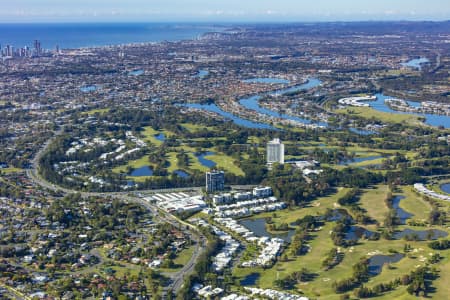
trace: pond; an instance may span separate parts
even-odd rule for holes
[[[375,255],[369,258],[369,267],[368,265],[369,273],[370,275],[375,276],[381,273],[384,264],[393,263],[395,263],[401,260],[404,256],[403,254],[397,253],[393,255]]]
[[[205,156],[208,156],[216,154],[213,152],[211,152],[207,151],[209,152],[196,153],[195,155],[200,163],[202,165],[208,168],[214,168],[216,165],[217,164],[213,161],[205,158]]]
[[[428,63],[429,61],[428,59],[424,57],[419,57],[421,58],[412,59],[406,62],[400,64],[403,66],[410,67],[416,69],[421,70],[421,64]]]
[[[384,157],[380,155],[376,155],[374,156],[362,157],[358,157],[346,159],[344,160],[339,162],[339,165],[346,165],[354,163],[359,163],[367,161],[377,160],[378,159],[382,158]]]
[[[80,90],[85,93],[93,92],[97,90],[97,86],[93,85],[87,85],[89,86],[84,86],[80,87]]]
[[[250,230],[257,236],[261,237],[280,238],[287,242],[290,242],[291,238],[295,234],[295,230],[292,229],[285,232],[275,234],[269,233],[266,229],[266,219],[264,218],[259,218],[255,219],[246,219],[239,221],[239,224],[243,225],[245,227]]]
[[[350,228],[345,237],[346,240],[352,240],[354,241],[358,240],[362,238],[368,239],[374,235],[376,233],[371,231],[370,231],[362,227],[356,226],[350,226]]]
[[[159,141],[163,141],[161,142],[165,141],[166,138],[165,137],[164,133],[158,133],[160,134],[155,134],[154,137]]]
[[[370,107],[371,107],[379,111],[391,113],[402,114],[410,114],[418,116],[425,117],[426,119],[425,123],[429,125],[439,127],[437,126],[442,126],[446,128],[450,128],[450,116],[439,115],[429,114],[422,114],[410,112],[403,112],[394,110],[388,107],[386,103],[385,104],[385,99],[391,98],[393,97],[389,96],[379,93],[375,95],[378,100],[370,102]],[[413,102],[408,102],[411,103]]]
[[[153,170],[148,166],[144,166],[133,170],[130,174],[130,176],[134,177],[147,176],[152,176],[153,174]]]
[[[346,218],[349,222],[353,222],[353,221],[352,217],[348,214],[347,210],[343,209],[335,209],[331,211],[330,214],[325,216],[326,221],[332,222],[335,221],[344,221]]]
[[[138,76],[144,74],[144,70],[140,69],[139,70],[135,70],[128,73],[128,75],[133,76]]]
[[[199,70],[197,74],[193,77],[203,78],[207,76],[208,74],[209,76],[209,71],[205,70]]]
[[[409,239],[414,239],[414,237],[418,240],[435,240],[442,237],[446,237],[448,235],[447,232],[440,230],[436,229],[426,230],[420,230],[404,229],[403,231],[395,232],[392,237],[395,239],[400,239],[404,237],[411,238]]]
[[[395,196],[392,204],[394,209],[396,209],[398,220],[399,218],[400,224],[406,224],[406,220],[412,217],[414,215],[412,214],[407,212],[402,209],[399,205],[401,201],[401,200],[405,198],[404,196]]]
[[[248,83],[255,83],[272,84],[289,84],[290,82],[289,80],[278,78],[269,78],[271,77],[264,78],[260,77],[258,78],[252,78],[244,80],[243,81],[243,82]]]
[[[240,283],[243,286],[252,286],[256,285],[257,281],[260,277],[260,274],[255,272],[243,277],[245,278],[241,280]]]
[[[354,128],[349,128],[350,131],[357,134],[362,135],[368,135],[377,134],[377,132],[373,131],[360,129]]]
[[[446,184],[442,184],[440,187],[440,189],[444,192],[448,194],[450,194],[450,183],[444,183]]]
[[[182,178],[187,178],[191,175],[186,172],[182,170],[176,170],[174,171],[173,172],[173,173]]]

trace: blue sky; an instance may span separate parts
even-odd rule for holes
[[[259,21],[263,22],[304,21],[388,20],[450,20],[450,0],[307,0],[161,0],[3,0],[0,6],[0,22],[36,22],[87,21],[91,22],[102,21],[143,21],[150,22],[173,21]]]

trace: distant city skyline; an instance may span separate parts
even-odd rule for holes
[[[450,0],[430,0],[426,1],[418,0],[339,0],[317,0],[313,1],[297,0],[190,0],[76,0],[16,0],[2,3],[0,10],[0,22],[4,23],[53,22],[195,22],[300,22],[323,21],[353,21],[376,20],[450,20]]]

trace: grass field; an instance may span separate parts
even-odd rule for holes
[[[10,167],[8,168],[4,168],[0,169],[0,173],[8,174],[11,173],[16,173],[24,171],[23,169],[19,168]]]
[[[385,185],[380,185],[370,189],[364,189],[362,194],[360,198],[360,203],[363,208],[369,213],[372,218],[379,222],[379,224],[382,224],[386,214],[388,213],[388,208],[385,203],[384,200],[388,192],[388,187]]]
[[[91,116],[97,113],[101,114],[102,113],[109,112],[110,108],[104,108],[100,109],[95,109],[84,112],[82,112],[82,115],[86,115]]]
[[[418,195],[414,192],[412,187],[408,186],[409,187],[403,187],[400,193],[406,197],[400,203],[400,207],[406,211],[414,215],[412,219],[420,220],[424,220],[428,219],[429,212],[431,211],[431,207],[429,203],[423,200],[421,196]]]
[[[408,114],[402,114],[390,113],[378,111],[372,108],[366,107],[348,107],[350,108],[340,109],[335,111],[336,113],[357,116],[369,119],[373,118],[387,123],[407,123],[413,125],[424,124],[419,121],[418,117]]]
[[[158,131],[153,128],[149,126],[143,128],[145,130],[140,133],[144,136],[144,140],[147,142],[149,142],[157,146],[163,145],[161,144],[164,142],[159,140],[154,136],[162,133],[163,135],[164,133],[165,138],[167,138],[171,137],[175,135],[173,132],[166,130],[162,130]]]
[[[218,168],[222,168],[226,171],[234,174],[240,176],[238,175],[243,176],[245,175],[243,171],[239,167],[234,164],[234,160],[233,158],[222,153],[217,154],[205,156],[205,158],[214,161],[217,165]]]
[[[188,130],[188,131],[192,133],[197,132],[203,130],[209,130],[213,131],[214,129],[214,127],[200,125],[189,123],[182,123],[181,126],[182,126]]]
[[[333,282],[351,277],[353,272],[352,267],[360,258],[378,254],[389,255],[394,252],[403,253],[405,244],[409,244],[413,251],[398,262],[384,267],[379,275],[371,276],[369,281],[365,285],[370,288],[381,283],[387,283],[412,271],[419,266],[424,266],[429,255],[436,252],[427,246],[428,241],[386,240],[382,238],[377,241],[360,240],[356,246],[339,249],[344,255],[342,262],[330,270],[323,269],[321,265],[324,258],[331,248],[335,248],[330,236],[330,234],[336,222],[326,222],[324,226],[315,231],[311,232],[311,238],[308,242],[311,248],[304,256],[289,256],[289,249],[283,253],[288,253],[288,262],[280,258],[272,268],[234,268],[233,275],[237,284],[248,275],[255,272],[261,274],[256,285],[263,288],[276,288],[273,280],[282,278],[305,267],[316,277],[311,281],[298,284],[290,292],[301,293],[312,299],[340,300],[342,296],[335,293],[332,287]],[[306,215],[315,215],[322,214],[328,208],[335,208],[337,199],[348,190],[341,188],[337,193],[314,201],[307,207],[262,214],[258,215],[252,218],[271,217],[276,224],[285,223],[290,223]],[[388,189],[387,185],[378,185],[371,188],[364,189],[360,199],[361,206],[366,209],[369,215],[381,223],[388,209],[384,202]],[[406,197],[399,204],[403,209],[415,214],[414,218],[425,218],[430,210],[430,206],[412,191],[412,187],[408,186],[396,191],[393,195],[402,195]],[[440,270],[440,277],[432,283],[437,288],[437,292],[429,294],[430,299],[446,299],[450,292],[450,250],[440,252],[447,257],[438,266]],[[382,294],[374,298],[383,300],[394,299],[419,299],[408,294],[405,286],[400,286],[393,291]],[[431,229],[427,227],[411,227],[403,225],[398,227],[398,231],[407,228],[421,230]],[[448,228],[436,227],[431,227],[449,232]],[[371,230],[375,230],[375,226],[371,226]]]
[[[308,206],[304,208],[288,209],[281,210],[274,213],[269,212],[256,215],[252,218],[260,218],[271,217],[275,224],[279,225],[282,223],[291,223],[307,215],[313,215],[324,214],[327,208],[333,209],[337,203],[337,199],[343,196],[348,190],[347,188],[340,188],[337,193],[324,197],[319,198],[311,202]]]
[[[160,268],[159,270],[162,272],[166,272],[170,273],[173,272],[177,272],[181,270],[183,266],[187,264],[192,256],[194,252],[195,248],[195,246],[191,246],[191,247],[185,249],[180,252],[174,260],[173,260],[176,267],[171,269],[167,268]]]

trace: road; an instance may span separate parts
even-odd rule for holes
[[[200,192],[202,187],[176,188],[138,191],[133,193],[129,192],[114,192],[108,193],[86,192],[81,192],[61,187],[47,181],[39,175],[39,161],[49,146],[54,140],[59,135],[64,131],[62,127],[50,140],[49,139],[37,153],[32,161],[32,168],[26,170],[26,174],[33,182],[42,187],[54,191],[60,191],[67,194],[78,193],[83,197],[89,197],[93,196],[102,197],[110,197],[137,203],[145,207],[156,217],[163,221],[178,227],[187,232],[195,242],[195,248],[192,256],[189,261],[182,269],[171,276],[171,282],[165,289],[165,293],[162,298],[167,298],[166,292],[170,290],[176,294],[181,288],[184,282],[184,278],[192,272],[198,259],[203,252],[205,248],[207,241],[206,237],[194,226],[166,212],[151,204],[140,197],[130,195],[137,194],[166,193],[171,192],[179,192],[183,191],[192,192]]]

